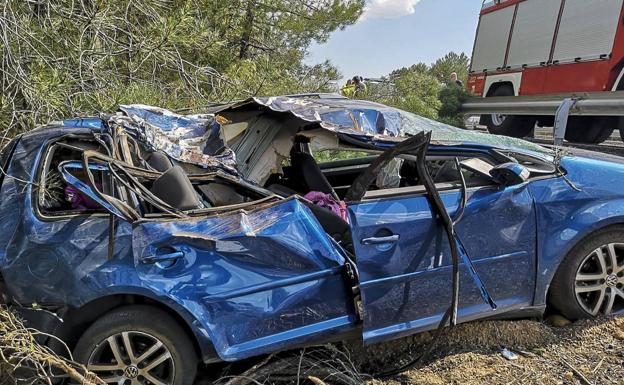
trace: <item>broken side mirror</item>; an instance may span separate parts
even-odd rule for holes
[[[530,171],[524,166],[520,164],[512,162],[508,162],[494,166],[490,171],[490,175],[499,183],[506,186],[511,186],[521,184],[525,182],[529,179],[530,175]]]
[[[84,170],[83,163],[76,161],[64,161],[57,167],[64,181],[95,202],[112,214],[120,218],[131,222],[137,219],[132,213],[133,210],[123,202],[113,197],[107,195],[101,192],[94,186],[90,183],[83,181],[74,175],[70,170]],[[110,171],[109,166],[100,164],[90,163],[88,164],[89,171]]]

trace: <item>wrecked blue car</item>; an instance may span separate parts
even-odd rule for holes
[[[0,291],[3,301],[19,310],[30,326],[66,341],[75,358],[110,384],[191,385],[199,364],[239,360],[272,352],[348,339],[381,342],[448,325],[485,318],[541,316],[548,309],[572,319],[622,312],[624,301],[624,159],[577,150],[541,147],[521,140],[458,129],[379,104],[323,95],[259,98],[214,108],[203,115],[180,115],[161,109],[138,105],[122,106],[116,114],[52,124],[14,138],[1,152],[0,231]],[[42,341],[63,352],[55,337]]]

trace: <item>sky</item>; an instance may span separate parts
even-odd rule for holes
[[[326,43],[312,45],[306,61],[311,64],[328,60],[337,67],[345,78],[357,75],[365,77],[379,77],[388,74],[393,70],[420,62],[430,64],[450,51],[461,52],[471,55],[482,0],[368,0],[365,12],[358,22],[341,31],[334,32]]]

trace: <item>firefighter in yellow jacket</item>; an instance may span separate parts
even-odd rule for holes
[[[355,95],[356,87],[352,79],[348,79],[346,83],[341,89],[341,94],[346,97],[351,98]]]
[[[341,90],[342,95],[350,98],[354,98],[361,95],[367,91],[367,87],[363,80],[362,76],[354,76],[353,78],[348,80],[346,84]]]

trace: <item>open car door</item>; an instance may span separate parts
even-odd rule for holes
[[[71,168],[78,168],[80,164],[64,164],[63,175],[67,181],[99,203],[113,214],[133,224],[132,245],[135,264],[141,286],[187,310],[194,317],[199,329],[207,332],[219,356],[225,360],[237,360],[260,354],[328,341],[337,333],[345,332],[354,327],[356,322],[350,284],[345,277],[346,260],[343,252],[325,232],[307,206],[296,198],[250,203],[247,207],[211,212],[178,218],[167,216],[134,219],[108,202],[110,197],[73,177],[70,172]]]
[[[435,328],[447,313],[453,299],[453,258],[447,230],[428,193],[423,187],[391,189],[393,191],[375,191],[374,197],[363,195],[384,165],[384,159],[389,160],[402,153],[418,153],[423,163],[425,147],[414,137],[379,156],[354,184],[347,195],[348,206],[359,275],[363,309],[363,336],[366,343],[384,341]],[[466,204],[462,206],[462,191],[458,188],[435,192],[446,215],[454,217],[461,211],[461,220],[456,224],[450,241],[455,243],[459,257],[458,270],[459,285],[457,315],[460,322],[531,306],[534,294],[536,229],[533,200],[527,188],[527,183],[510,186],[495,184],[472,187],[466,191]]]

